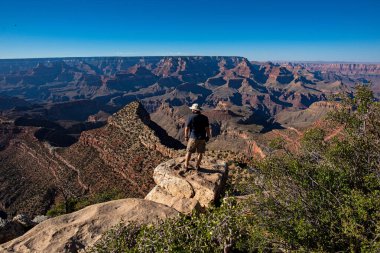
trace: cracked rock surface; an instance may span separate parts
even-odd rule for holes
[[[190,213],[195,209],[202,209],[208,207],[217,200],[220,194],[224,189],[225,184],[227,177],[228,169],[226,163],[223,161],[208,157],[203,158],[200,170],[196,170],[192,165],[195,165],[195,158],[190,163],[190,169],[186,171],[183,167],[185,157],[179,157],[162,163],[155,168],[153,176],[154,180],[157,185],[149,192],[145,199],[154,201],[172,207],[178,211],[186,214]]]

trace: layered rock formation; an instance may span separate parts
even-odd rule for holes
[[[228,173],[226,163],[222,161],[207,157],[202,160],[201,169],[197,171],[194,167],[188,171],[183,169],[185,157],[181,157],[164,162],[156,167],[153,174],[154,180],[157,185],[153,188],[145,198],[145,199],[164,204],[173,208],[182,213],[189,214],[194,210],[200,210],[208,207],[217,200],[224,188]],[[195,159],[191,162],[195,164]]]
[[[380,64],[374,64],[354,63],[300,63],[301,66],[304,66],[313,71],[331,72],[340,73],[346,75],[352,76],[357,75],[380,75]]]
[[[4,108],[1,113],[8,118],[15,119],[26,115],[31,118],[47,119],[68,130],[66,126],[88,121],[104,121],[107,117],[137,98],[141,100],[148,111],[158,123],[162,127],[172,136],[179,139],[183,136],[182,132],[183,118],[176,116],[182,113],[184,107],[196,102],[211,110],[218,108],[220,104],[229,104],[233,106],[235,116],[226,120],[227,124],[239,121],[245,125],[258,125],[264,128],[263,132],[277,128],[278,122],[274,121],[284,116],[277,117],[278,114],[306,109],[315,102],[327,100],[329,95],[341,92],[351,92],[356,82],[373,82],[374,93],[380,95],[380,85],[379,66],[375,64],[339,64],[251,62],[242,57],[209,57],[205,56],[189,57],[101,57],[50,59],[0,60],[0,108]],[[78,133],[42,130],[40,136],[55,146],[56,141],[65,137],[75,138],[63,144],[67,146],[75,142]],[[259,132],[263,129],[248,129],[233,126],[234,130]],[[170,120],[159,120],[162,114],[167,115]],[[219,124],[214,124],[215,130],[221,134]],[[312,124],[314,117],[310,117],[306,122]],[[293,117],[294,120],[304,120],[298,117]],[[172,110],[172,112],[162,112],[162,110]],[[45,138],[51,135],[55,138]]]
[[[119,200],[93,205],[76,212],[50,219],[39,224],[22,236],[4,244],[0,245],[0,251],[5,252],[17,252],[21,253],[38,252],[77,252],[95,244],[102,236],[106,232],[113,227],[120,224],[127,224],[131,222],[139,224],[149,224],[164,219],[177,217],[178,212],[172,208],[151,201],[131,198],[133,199],[127,199]]]
[[[93,110],[116,110],[130,101],[130,97],[147,98],[147,102],[151,103],[167,101],[172,105],[182,104],[196,101],[210,105],[215,105],[220,101],[230,101],[237,105],[249,104],[255,107],[261,104],[273,111],[273,105],[277,106],[278,111],[281,107],[298,106],[297,101],[285,97],[302,95],[306,98],[313,94],[313,101],[301,101],[302,105],[306,106],[317,99],[322,99],[322,94],[331,92],[328,85],[340,80],[345,85],[351,86],[357,82],[367,82],[372,80],[378,88],[379,65],[359,64],[311,64],[301,63],[281,64],[250,62],[244,57],[212,57],[200,56],[196,57],[115,57],[47,59],[5,60],[0,60],[0,86],[3,94],[20,97],[37,102],[72,102],[80,100],[95,101],[98,103],[92,104]],[[267,102],[260,101],[264,95],[268,95]],[[87,111],[89,115],[97,112]],[[283,94],[287,95],[280,98]]]
[[[380,98],[380,64],[348,63],[300,63],[300,65],[309,70],[319,74],[320,78],[328,82],[332,82],[333,80],[342,81],[346,83],[362,83],[360,82],[367,83],[372,82],[372,88],[376,96]]]
[[[328,112],[338,109],[338,103],[334,102],[320,101],[314,103],[308,108],[304,110],[288,111],[284,111],[276,115],[276,121],[287,127],[305,128],[308,127],[319,120],[323,119],[327,116]]]

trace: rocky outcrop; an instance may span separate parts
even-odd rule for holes
[[[198,171],[192,168],[186,172],[182,167],[184,163],[184,157],[179,157],[181,158],[172,159],[159,165],[155,168],[153,177],[156,185],[145,198],[145,199],[154,201],[172,207],[180,212],[188,214],[195,210],[199,210],[208,207],[217,200],[224,187],[227,177],[228,170],[225,162],[208,157],[207,157],[202,160],[201,169]],[[194,159],[191,163],[195,163]]]
[[[139,224],[149,224],[164,219],[177,216],[178,212],[172,208],[151,201],[131,198],[127,199],[117,200],[90,206],[79,211],[47,220],[39,224],[22,236],[4,244],[0,245],[0,252],[16,252],[20,253],[27,252],[77,252],[90,246],[94,245],[96,241],[100,239],[104,232],[119,224],[126,224],[132,222]]]

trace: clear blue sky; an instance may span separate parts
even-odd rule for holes
[[[252,60],[310,60],[341,61],[380,62],[380,0],[217,0],[54,0],[0,0],[0,58],[49,57],[74,56],[129,56],[152,55],[235,55],[244,56]]]

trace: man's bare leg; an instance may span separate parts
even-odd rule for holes
[[[198,157],[196,165],[197,170],[200,166],[200,165],[203,155],[204,154],[200,153],[199,152]]]
[[[185,168],[188,169],[189,167],[189,162],[191,158],[192,153],[191,152],[187,152],[186,154],[185,161]]]

